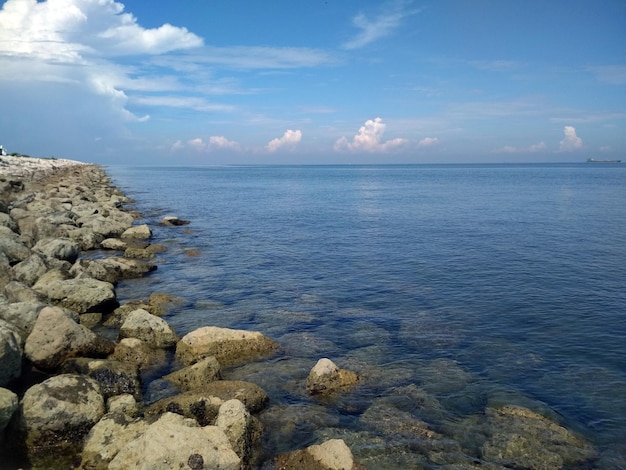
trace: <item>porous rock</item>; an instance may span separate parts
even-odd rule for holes
[[[366,468],[355,461],[349,448],[342,439],[333,439],[318,445],[314,445],[304,449],[281,455],[275,461],[276,467],[285,470],[363,470]]]
[[[191,364],[207,356],[214,356],[223,365],[231,365],[240,363],[246,360],[257,359],[268,356],[277,350],[277,345],[274,341],[258,332],[206,326],[193,331],[184,336],[178,343],[176,349],[176,357],[185,364]]]
[[[169,325],[162,319],[154,315],[143,309],[138,309],[131,312],[130,313],[120,328],[120,336],[123,338],[128,337],[132,337],[140,339],[155,347],[162,348],[167,348],[176,344],[178,337]]]
[[[0,387],[7,385],[14,379],[20,376],[22,365],[22,349],[21,345],[22,341],[18,333],[6,322],[0,320]]]
[[[86,277],[85,278],[44,280],[44,275],[33,287],[34,290],[44,295],[52,302],[80,313],[92,311],[110,311],[117,303],[113,284]]]
[[[166,359],[166,354],[165,350],[158,348],[153,348],[144,341],[137,338],[124,338],[119,341],[109,359],[112,359],[137,365],[141,369],[158,364],[164,363]]]
[[[123,394],[130,394],[137,398],[141,397],[141,384],[139,376],[139,371],[136,365],[113,360],[84,358],[72,358],[64,362],[61,370],[65,373],[71,373],[87,375],[98,382],[102,394],[106,400],[112,396]]]
[[[4,388],[0,388],[0,433],[6,428],[18,407],[18,398],[16,394],[10,390]]]
[[[208,384],[220,379],[220,365],[215,357],[209,356],[194,364],[171,373],[163,377],[167,381],[171,383],[183,392],[198,390],[204,390]]]
[[[152,232],[150,228],[147,224],[143,224],[137,226],[131,227],[126,230],[122,233],[121,238],[146,239],[150,238],[152,236]]]

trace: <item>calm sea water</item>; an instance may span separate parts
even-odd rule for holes
[[[186,229],[155,227],[155,242],[168,245],[157,272],[144,279],[120,284],[119,299],[139,298],[157,290],[180,295],[188,302],[167,318],[181,336],[205,324],[262,331],[280,343],[284,351],[279,357],[226,372],[227,377],[255,381],[268,392],[272,404],[262,417],[274,436],[266,444],[269,454],[302,447],[329,436],[345,437],[356,455],[367,460],[373,451],[365,436],[372,428],[362,416],[370,405],[410,384],[434,399],[439,413],[424,411],[424,419],[436,429],[455,438],[469,418],[493,403],[512,402],[552,414],[560,423],[584,435],[603,452],[623,458],[626,451],[626,167],[621,164],[530,165],[301,166],[106,168],[116,184],[135,200],[147,223],[155,223],[168,213],[193,221]],[[338,400],[321,404],[301,391],[309,369],[323,356],[370,379]],[[293,411],[293,425],[287,425],[283,414]],[[160,387],[147,385],[147,396]]]

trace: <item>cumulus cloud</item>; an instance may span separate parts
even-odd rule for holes
[[[421,139],[418,144],[419,147],[430,147],[438,144],[439,142],[438,138],[426,137],[422,139]]]
[[[266,149],[270,152],[274,152],[278,150],[283,148],[292,150],[302,139],[302,134],[300,130],[287,130],[281,138],[277,138],[273,139],[266,145]]]
[[[560,151],[572,151],[580,149],[583,147],[583,142],[581,138],[576,135],[576,129],[572,126],[565,126],[563,132],[564,130],[564,139],[560,141]]]
[[[377,152],[384,152],[392,150],[402,146],[408,142],[406,139],[398,138],[386,141],[382,140],[386,127],[381,118],[378,117],[373,120],[367,120],[364,125],[360,127],[357,133],[350,142],[345,136],[336,141],[334,147],[335,151],[349,151],[356,152],[361,151],[374,153]]]
[[[234,141],[229,140],[223,136],[211,136],[209,139],[209,145],[215,148],[222,149],[227,149],[236,150],[240,148],[239,143]]]
[[[199,137],[191,139],[184,143],[180,140],[176,141],[170,148],[170,151],[177,152],[187,148],[199,153],[208,153],[217,150],[240,150],[240,145],[238,142],[232,141],[223,136],[210,136],[208,140],[205,140]]]

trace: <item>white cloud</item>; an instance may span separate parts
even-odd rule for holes
[[[419,147],[430,147],[438,144],[440,139],[436,138],[426,137],[422,139],[421,139],[418,144]]]
[[[508,145],[498,149],[494,150],[494,153],[534,153],[542,151],[547,149],[546,145],[543,141],[536,144],[530,145],[529,147],[521,148],[516,147]]]
[[[343,44],[343,49],[357,49],[365,46],[377,40],[393,33],[401,24],[404,19],[409,16],[420,12],[417,10],[408,10],[404,9],[402,4],[396,4],[390,11],[386,11],[371,20],[363,13],[357,14],[352,20],[353,25],[361,31],[351,40]]]
[[[572,151],[580,149],[583,147],[583,142],[581,138],[576,135],[576,129],[572,126],[564,126],[564,139],[560,141],[560,151]]]
[[[234,141],[229,140],[223,136],[211,136],[209,139],[209,145],[216,148],[223,149],[229,149],[236,150],[240,148],[239,143]]]
[[[274,152],[282,148],[292,149],[300,142],[302,138],[302,134],[300,130],[287,130],[281,138],[276,138],[272,140],[266,145],[266,149],[270,152]]]
[[[408,142],[405,138],[397,138],[387,141],[381,141],[386,127],[379,116],[373,120],[367,120],[364,125],[360,127],[358,132],[350,142],[346,137],[342,137],[335,142],[334,149],[337,151],[351,151],[355,152],[359,151],[372,152],[383,152],[395,149],[402,146]]]
[[[188,140],[185,145],[181,140],[176,141],[170,148],[173,153],[188,148],[199,153],[208,153],[215,150],[239,150],[241,147],[238,142],[232,141],[223,136],[210,136],[207,141],[199,137]]]

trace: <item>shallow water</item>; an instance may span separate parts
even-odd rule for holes
[[[258,330],[279,342],[283,351],[278,357],[229,371],[226,376],[254,381],[269,393],[272,405],[261,417],[272,433],[266,445],[268,454],[295,449],[332,437],[343,437],[357,457],[373,468],[437,466],[407,439],[391,440],[372,413],[383,403],[426,422],[433,429],[460,444],[465,454],[477,453],[478,437],[471,437],[471,419],[491,404],[517,403],[549,415],[572,430],[581,433],[605,454],[605,463],[626,460],[626,292],[626,166],[575,164],[563,165],[302,166],[107,168],[116,185],[137,201],[135,206],[152,225],[169,213],[193,221],[184,228],[154,227],[154,242],[168,245],[156,272],[144,279],[124,282],[117,289],[120,300],[144,297],[156,290],[183,296],[188,302],[167,318],[180,335],[205,325]],[[362,375],[364,384],[334,400],[323,402],[308,397],[302,388],[309,370],[323,356]],[[148,398],[162,385],[157,383],[146,391]]]

